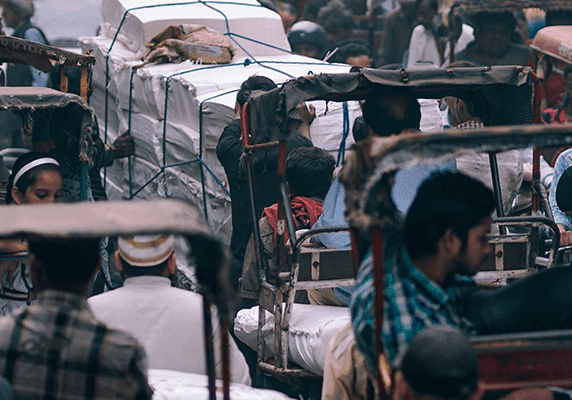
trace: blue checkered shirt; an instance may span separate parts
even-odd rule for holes
[[[386,244],[384,269],[385,279],[384,317],[382,328],[382,340],[384,351],[391,363],[399,353],[405,350],[418,331],[434,325],[448,325],[462,330],[468,333],[473,333],[473,326],[469,321],[459,315],[458,293],[456,289],[462,285],[475,285],[471,279],[458,276],[449,290],[445,291],[414,266],[403,245],[397,246],[393,251],[389,251]],[[370,251],[366,256],[358,272],[356,287],[351,299],[350,310],[358,347],[365,356],[368,367],[375,369],[376,364],[375,327],[374,283],[372,274],[373,257]]]

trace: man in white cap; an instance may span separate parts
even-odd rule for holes
[[[174,250],[175,236],[163,234],[119,237],[115,259],[118,269],[123,272],[125,279],[123,287],[89,298],[88,302],[96,317],[112,327],[131,333],[143,346],[148,357],[149,369],[165,369],[206,375],[202,312],[202,298],[200,294],[172,287],[169,277],[175,273],[176,265]],[[246,384],[251,384],[248,365],[232,338],[230,344],[231,370],[231,381]],[[215,316],[213,323],[215,358],[217,377],[221,378],[220,329]]]

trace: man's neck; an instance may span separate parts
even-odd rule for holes
[[[447,278],[450,274],[451,269],[450,262],[441,258],[437,255],[432,255],[417,259],[412,261],[416,268],[418,269],[432,281],[438,285],[443,288],[447,282]]]

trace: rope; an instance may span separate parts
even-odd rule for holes
[[[336,167],[340,166],[343,162],[345,155],[346,141],[349,134],[350,129],[349,124],[349,110],[347,102],[343,102],[343,136],[339,146]]]

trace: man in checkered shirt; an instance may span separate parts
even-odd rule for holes
[[[11,384],[14,398],[39,399],[93,399],[97,398],[116,399],[149,399],[152,394],[146,375],[146,357],[143,349],[131,335],[108,327],[96,320],[86,301],[90,279],[99,265],[99,240],[31,240],[30,245],[32,277],[38,297],[30,307],[18,310],[0,319],[0,372]]]

